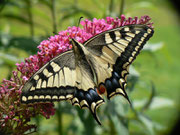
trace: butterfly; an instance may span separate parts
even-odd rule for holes
[[[26,104],[38,102],[51,102],[58,101],[67,100],[71,101],[72,105],[77,105],[81,108],[88,108],[97,122],[101,124],[96,114],[97,108],[104,102],[103,93],[109,99],[116,95],[123,95],[129,102],[129,99],[125,89],[127,82],[127,76],[129,73],[129,67],[141,50],[146,42],[153,35],[154,31],[153,29],[145,25],[136,24],[134,25],[129,25],[120,27],[103,32],[89,39],[83,43],[79,43],[76,39],[71,39],[72,49],[60,54],[48,62],[33,75],[25,84],[22,89],[21,102]]]

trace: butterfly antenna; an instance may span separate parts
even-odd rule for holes
[[[78,24],[78,28],[80,24],[80,22],[83,17],[81,16],[79,19]]]
[[[79,19],[77,27],[77,30],[75,36],[76,38],[77,34],[77,33],[79,29],[80,22],[83,17],[81,16]]]

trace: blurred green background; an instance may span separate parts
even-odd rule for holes
[[[131,74],[128,79],[128,93],[135,109],[133,112],[126,100],[122,96],[117,96],[100,107],[98,113],[103,125],[99,127],[87,110],[82,110],[77,107],[72,106],[68,103],[64,102],[55,105],[57,109],[56,114],[47,120],[41,117],[37,117],[30,121],[38,125],[37,132],[33,135],[85,135],[83,134],[92,135],[110,135],[168,135],[171,131],[179,117],[180,107],[179,103],[180,91],[180,76],[180,64],[179,60],[180,56],[180,31],[179,16],[170,1],[166,0],[151,0],[147,1],[143,0],[62,0],[2,0],[0,4],[0,81],[4,78],[8,79],[11,75],[11,71],[16,69],[15,63],[23,61],[25,58],[37,53],[37,47],[42,40],[46,39],[54,33],[66,29],[70,26],[77,26],[78,21],[81,16],[88,19],[99,18],[105,18],[106,16],[119,17],[122,13],[129,17],[149,15],[154,23],[155,31],[154,35],[147,44],[142,52],[134,62],[130,70]]]

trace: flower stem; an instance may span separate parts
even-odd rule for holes
[[[36,117],[35,118],[36,124],[39,129],[40,129],[40,117],[38,116]],[[38,135],[39,135],[39,132],[35,133]]]
[[[59,102],[58,104],[57,114],[58,120],[58,131],[59,135],[63,135],[62,126],[62,115],[61,106]]]
[[[156,92],[155,87],[153,82],[151,82],[152,87],[151,91],[151,95],[150,95],[149,99],[141,109],[142,112],[148,109],[150,106],[156,94]]]
[[[109,123],[109,130],[110,128],[109,134],[113,135],[116,134],[115,128],[113,124],[113,122],[109,114],[108,113]]]
[[[34,24],[33,19],[32,8],[32,4],[31,0],[28,0],[27,3],[27,9],[29,21],[30,30],[30,34],[33,39],[34,36]]]
[[[57,29],[56,18],[55,7],[56,1],[55,0],[51,0],[51,12],[52,18],[53,28],[53,32],[56,33],[57,33]]]
[[[120,5],[120,9],[119,16],[121,16],[123,14],[125,2],[124,0],[121,0]]]
[[[110,0],[109,7],[109,15],[111,16],[113,11],[114,5],[114,0]]]

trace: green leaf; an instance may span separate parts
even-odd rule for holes
[[[0,17],[4,17],[4,18],[16,20],[23,23],[29,24],[29,21],[25,18],[11,13],[5,13],[0,16]]]
[[[160,97],[154,97],[152,103],[150,105],[150,109],[158,109],[167,107],[171,107],[175,106],[175,104],[173,100],[168,98]]]
[[[0,52],[0,58],[4,63],[13,67],[14,67],[16,62],[17,62],[22,60],[13,55],[7,54]]]
[[[22,37],[16,37],[12,38],[12,39],[9,44],[9,48],[11,46],[22,49],[30,53],[36,53],[37,51],[37,47],[38,43],[35,42],[32,38]]]
[[[83,127],[82,119],[79,117],[82,117],[82,115],[83,111],[82,113],[83,109],[80,113],[79,111],[81,110],[79,109],[78,108],[76,112],[78,113],[74,114],[73,119],[68,128],[67,129],[68,132],[72,132],[73,134],[77,134],[82,135],[83,133],[84,125]],[[81,116],[79,116],[80,114]]]
[[[8,46],[9,43],[12,38],[9,34],[4,32],[0,32],[0,47],[4,46]]]
[[[148,99],[148,100],[141,109],[141,111],[144,111],[149,108],[155,96],[155,93],[156,89],[154,84],[152,81],[151,86],[152,84],[151,88],[152,86],[151,91],[151,93]]]
[[[126,116],[130,106],[127,100],[122,96],[119,96],[115,98],[116,99],[112,101],[114,101],[114,105],[115,111],[116,112],[118,116],[125,117]]]
[[[144,1],[140,2],[137,2],[133,5],[135,9],[136,8],[149,8],[153,7],[153,6],[152,2]]]
[[[173,100],[167,98],[161,97],[154,97],[149,107],[149,109],[159,109],[167,107],[173,107],[175,104]],[[145,105],[143,104],[146,104],[148,99],[146,98],[147,99],[137,100],[133,100],[133,106],[136,108],[141,108]]]
[[[51,8],[51,4],[49,0],[39,0],[40,3],[45,5],[50,8]]]
[[[128,127],[123,123],[122,123],[121,119],[120,121],[117,115],[110,115],[110,117],[113,123],[115,128],[118,135],[129,135]]]
[[[130,72],[129,70],[130,74],[128,77],[128,86],[127,86],[129,90],[129,91],[133,91],[135,86],[138,81],[140,74],[131,64],[130,68]]]
[[[151,121],[148,117],[141,113],[137,113],[138,119],[140,120],[147,130],[145,130],[143,131],[147,132],[148,135],[155,135],[154,128],[154,126],[152,120]]]
[[[22,5],[21,5],[17,2],[10,0],[3,0],[5,1],[1,1],[0,7],[0,11],[2,11],[5,7],[10,8],[15,8],[13,7],[21,8],[24,6]]]
[[[131,65],[129,69],[130,76],[139,77],[140,75],[140,73]]]
[[[105,107],[107,108],[105,112],[108,113],[105,115],[108,115],[110,120],[110,122],[113,128],[111,129],[110,130],[111,133],[117,132],[118,135],[129,135],[128,129],[126,116],[129,108],[129,104],[125,98],[118,96],[113,100],[109,101],[107,106]]]
[[[153,44],[147,43],[148,44],[144,46],[143,51],[148,51],[152,52],[156,51],[160,49],[164,46],[164,43],[162,42],[157,43]]]
[[[142,108],[147,101],[149,99],[145,98],[147,99],[137,100],[138,99],[133,100],[133,107],[136,108]]]
[[[153,122],[154,128],[159,131],[162,131],[166,129],[167,127],[157,122]]]

